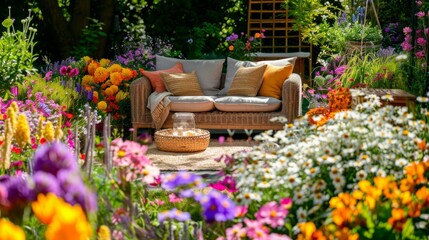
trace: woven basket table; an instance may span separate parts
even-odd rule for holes
[[[173,129],[164,129],[155,132],[155,136],[154,137],[157,148],[162,151],[173,152],[195,152],[204,151],[208,147],[210,140],[210,132],[206,130],[200,129],[194,129],[190,135],[181,136],[175,135]]]

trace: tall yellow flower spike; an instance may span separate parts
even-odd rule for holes
[[[10,162],[11,148],[13,135],[12,120],[11,118],[7,118],[5,122],[5,129],[4,142],[1,146],[1,152],[0,159],[1,167],[5,169],[9,169],[10,167]]]
[[[14,130],[17,123],[17,112],[13,106],[15,102],[13,102],[12,105],[7,108],[7,113],[6,111],[7,118],[11,120],[11,124],[12,130]]]
[[[62,115],[59,115],[59,117],[57,125],[55,129],[55,139],[59,141],[63,136],[63,132],[61,128],[62,124]]]
[[[47,141],[52,142],[55,140],[55,134],[53,125],[51,121],[47,121],[45,125],[44,134],[43,132],[44,137]]]
[[[9,221],[5,219],[0,219],[0,240],[25,240],[25,234],[23,230],[18,226],[15,225]]]
[[[19,114],[17,124],[16,129],[14,133],[14,137],[20,148],[24,148],[27,144],[31,144],[30,131],[29,123],[25,114]]]

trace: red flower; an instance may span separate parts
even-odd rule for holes
[[[17,147],[13,146],[11,151],[18,154],[21,154],[21,149]]]

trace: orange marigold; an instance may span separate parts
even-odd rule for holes
[[[114,94],[113,88],[112,90],[109,86],[109,88],[106,88],[104,92],[105,95],[108,96],[113,96]]]
[[[95,61],[91,61],[88,66],[88,72],[90,75],[94,75],[94,74],[96,70],[96,69],[100,67],[100,64],[99,63]]]
[[[234,50],[234,46],[232,45],[231,45],[228,47],[229,51],[233,51]]]
[[[82,86],[89,86],[93,84],[94,84],[94,79],[92,75],[85,75],[82,79]]]
[[[103,58],[100,60],[100,65],[103,67],[105,67],[109,65],[110,61],[109,59]]]
[[[111,65],[108,69],[108,71],[112,73],[115,72],[121,72],[122,70],[122,69],[121,65],[117,64],[115,64]]]
[[[94,75],[94,79],[95,83],[101,83],[105,81],[106,81],[109,76],[109,72],[104,67],[100,67],[96,69]]]
[[[123,68],[122,70],[122,74],[123,80],[128,81],[137,76],[137,72],[134,70],[127,68]]]
[[[119,90],[118,86],[114,85],[112,85],[110,87],[113,91],[115,95]]]
[[[123,78],[122,74],[119,72],[114,72],[110,74],[110,80],[113,85],[120,86],[122,82]]]

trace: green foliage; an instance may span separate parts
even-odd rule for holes
[[[240,29],[245,29],[247,9],[242,6],[247,6],[247,4],[243,4],[243,0],[226,1],[208,0],[210,1],[191,0],[173,0],[171,1],[156,1],[149,5],[143,15],[146,27],[146,34],[154,38],[158,38],[167,40],[172,43],[175,48],[183,53],[186,58],[201,56],[213,56],[221,38],[225,37],[236,29],[240,23],[245,26],[240,26]],[[188,44],[190,39],[192,39],[192,45]],[[169,10],[174,9],[174,14]]]
[[[99,44],[100,42],[100,38],[106,36],[106,32],[103,32],[103,27],[104,23],[99,21],[99,20],[91,18],[89,18],[90,22],[91,23],[84,28],[79,40],[79,45],[75,46],[71,52],[72,53],[70,54],[78,59],[83,58],[81,57],[92,55],[93,52],[98,49]]]
[[[28,89],[31,89],[33,93],[42,93],[46,97],[61,106],[66,106],[68,109],[72,107],[78,99],[78,94],[75,90],[71,88],[67,88],[62,85],[60,81],[47,81],[43,78],[37,75],[33,75],[26,78],[22,83],[18,84],[18,100],[23,100],[29,99],[27,92]]]
[[[216,25],[208,22],[204,22],[199,26],[195,26],[191,36],[188,40],[189,47],[188,54],[188,58],[194,59],[201,58],[209,58],[206,54],[214,50],[219,43],[220,35],[220,28]]]
[[[347,41],[370,41],[375,43],[379,43],[382,39],[383,38],[381,30],[378,26],[374,26],[369,23],[364,25],[357,22],[353,22],[355,23],[350,24],[344,29],[345,39]]]
[[[314,45],[317,46],[321,45],[325,43],[326,36],[329,31],[329,28],[327,28],[327,24],[331,25],[337,19],[337,15],[341,8],[328,2],[324,3],[319,0],[285,0],[285,7],[289,12],[290,16],[294,19],[295,22],[293,26],[294,29],[301,31],[302,36],[302,40]],[[323,22],[324,25],[320,26],[319,24]]]
[[[347,67],[344,73],[341,77],[341,81],[344,87],[359,87],[382,88],[398,88],[409,92],[406,73],[403,67],[405,63],[397,59],[397,56],[378,57],[374,54],[367,54],[363,57],[356,55],[348,59]]]
[[[24,77],[37,71],[33,66],[34,61],[36,60],[37,54],[33,53],[33,50],[36,43],[34,40],[37,30],[31,26],[32,15],[30,10],[28,17],[22,20],[23,27],[22,31],[16,31],[14,27],[14,21],[11,17],[9,6],[9,17],[2,22],[2,26],[7,29],[5,30],[0,38],[0,93],[4,93],[12,86],[23,81]]]

